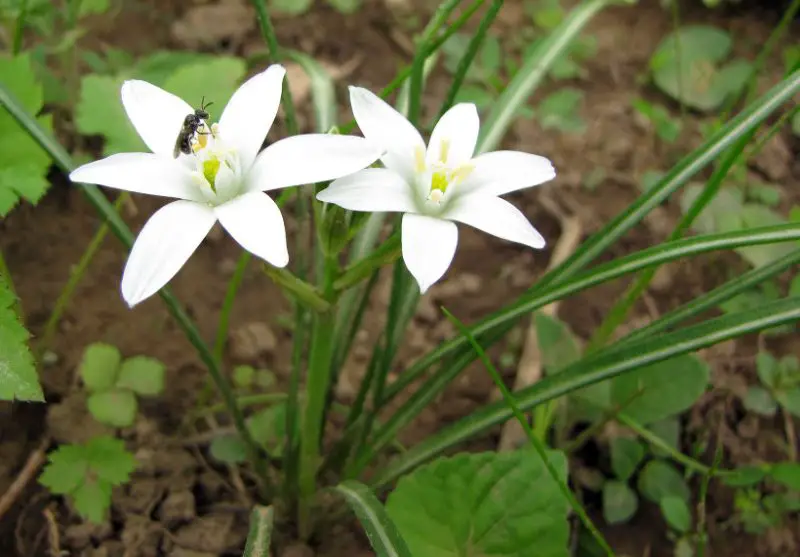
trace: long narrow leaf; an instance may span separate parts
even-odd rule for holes
[[[270,551],[271,535],[273,527],[274,512],[272,507],[256,506],[251,510],[249,531],[244,552],[242,557],[268,557],[271,555]]]
[[[372,547],[379,557],[411,557],[411,553],[396,527],[389,517],[381,503],[368,487],[359,482],[350,480],[341,483],[332,489],[344,497],[360,521],[370,541]]]
[[[791,298],[767,304],[759,308],[724,316],[678,331],[628,344],[624,350],[608,349],[596,352],[594,356],[569,366],[557,374],[544,377],[537,383],[518,392],[515,396],[520,409],[526,410],[584,387],[666,359],[691,352],[736,337],[800,320],[800,298]],[[400,456],[373,480],[374,487],[381,486],[392,481],[409,470],[462,442],[508,420],[513,414],[502,401],[482,408],[416,446]]]
[[[334,83],[329,73],[318,61],[300,51],[286,51],[286,55],[300,65],[310,79],[311,98],[316,122],[317,132],[326,133],[336,124],[336,100]]]

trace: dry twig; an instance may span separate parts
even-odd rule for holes
[[[13,505],[22,493],[29,482],[33,478],[44,463],[46,459],[46,450],[50,444],[50,440],[47,436],[35,451],[30,454],[24,466],[14,481],[0,499],[0,520]]]

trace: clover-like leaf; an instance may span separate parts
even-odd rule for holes
[[[156,359],[144,356],[137,356],[126,359],[122,364],[116,384],[116,387],[128,389],[141,396],[155,396],[161,394],[164,389],[164,383],[165,367],[163,363]]]
[[[86,347],[79,368],[79,374],[87,389],[94,392],[100,392],[110,389],[116,382],[122,357],[118,349],[113,345],[102,343],[95,343]]]
[[[212,120],[218,120],[221,113],[213,110],[221,111],[226,105],[231,97],[238,87],[246,72],[246,65],[243,59],[229,56],[219,56],[207,61],[196,62],[180,67],[165,80],[163,88],[183,99],[193,106],[200,106],[202,101],[215,103],[209,111],[212,115]]]
[[[663,516],[672,529],[682,534],[688,532],[691,527],[691,513],[686,501],[678,496],[671,495],[662,498],[659,503]]]
[[[105,139],[103,154],[108,155],[124,152],[138,152],[147,151],[146,147],[128,118],[120,99],[120,89],[124,78],[102,75],[90,74],[82,77],[79,98],[75,112],[75,121],[78,131],[84,135],[102,135]]]
[[[639,440],[623,437],[618,437],[612,440],[610,448],[612,470],[618,479],[624,481],[631,477],[645,456],[645,448]]]
[[[432,557],[451,557],[455,555],[481,555],[527,557],[531,555],[531,548],[535,547],[537,557],[566,557],[568,542],[567,505],[555,481],[549,476],[541,459],[532,451],[520,450],[507,453],[460,454],[449,458],[441,458],[417,469],[400,480],[388,499],[386,508],[413,555]],[[566,460],[562,453],[551,452],[548,457],[564,481],[566,476]]]
[[[87,407],[89,411],[96,420],[102,423],[115,427],[127,427],[133,425],[138,408],[138,404],[135,395],[131,391],[123,389],[112,389],[105,391],[91,394],[87,400]]]
[[[224,435],[214,438],[211,443],[209,449],[211,456],[218,461],[230,464],[237,464],[245,461],[247,457],[247,449],[242,439],[237,435]]]
[[[556,129],[568,133],[582,133],[586,128],[586,124],[580,116],[580,108],[583,101],[584,94],[580,89],[566,87],[552,93],[540,103],[536,111],[536,116],[543,129]]]
[[[743,401],[744,407],[748,410],[764,416],[774,416],[777,410],[777,403],[768,390],[758,386],[748,388]]]
[[[256,442],[265,447],[268,453],[276,458],[282,455],[283,447],[286,436],[286,403],[280,403],[269,407],[259,412],[248,418],[247,423],[249,429]]]
[[[635,492],[623,481],[609,480],[604,484],[602,494],[603,516],[606,522],[610,524],[617,524],[626,522],[635,514],[638,507],[638,498]]]
[[[640,474],[638,481],[638,489],[643,496],[656,503],[660,503],[663,498],[669,496],[676,496],[685,501],[689,500],[691,494],[688,486],[684,478],[676,468],[664,460],[656,459],[647,463]]]
[[[0,400],[44,401],[44,397],[39,381],[34,361],[28,346],[29,333],[21,323],[16,313],[16,297],[9,287],[5,276],[0,275]]]
[[[680,420],[675,416],[654,422],[648,425],[648,429],[667,444],[670,447],[679,451],[680,435]],[[669,456],[669,452],[653,444],[650,444],[650,450],[654,456],[665,458]]]

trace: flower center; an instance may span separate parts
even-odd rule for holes
[[[210,205],[218,205],[231,199],[239,193],[241,182],[241,171],[237,151],[225,144],[220,134],[218,125],[214,124],[209,128],[204,121],[191,141],[193,154],[187,158],[189,163],[192,167],[192,174],[202,194]]]
[[[450,152],[450,142],[442,139],[439,152],[439,159],[429,164],[426,162],[424,149],[418,148],[415,152],[416,171],[423,179],[423,188],[426,203],[439,206],[446,201],[449,191],[466,179],[473,170],[473,166],[468,163],[455,166],[448,164],[448,159]]]

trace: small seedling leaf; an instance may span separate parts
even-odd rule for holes
[[[180,97],[193,106],[199,106],[202,101],[215,103],[210,110],[213,121],[217,121],[223,109],[239,85],[246,72],[246,65],[243,59],[227,56],[217,56],[212,59],[185,65],[179,68],[164,81],[164,89]],[[203,84],[202,88],[197,86]]]
[[[54,494],[70,494],[83,483],[88,468],[88,464],[85,454],[85,448],[79,445],[62,445],[57,449],[48,454],[49,461],[39,479],[40,483],[46,487]]]
[[[283,402],[272,406],[253,415],[247,420],[247,424],[255,441],[266,448],[268,453],[276,458],[281,456],[285,439],[286,427],[286,406]]]
[[[780,405],[790,413],[796,417],[800,417],[800,386],[782,391],[776,393],[777,400]]]
[[[659,503],[662,513],[666,521],[672,529],[682,534],[688,532],[691,527],[691,512],[685,500],[677,496],[666,496],[661,499]]]
[[[625,482],[613,480],[609,480],[604,484],[602,493],[603,515],[606,522],[610,524],[617,524],[627,522],[636,513],[638,506],[638,498],[636,494]]]
[[[723,482],[727,485],[733,487],[746,487],[755,485],[762,481],[766,476],[767,472],[763,467],[753,466],[746,466],[738,468],[731,473],[723,476]]]
[[[87,401],[87,407],[89,411],[96,420],[102,423],[115,427],[129,427],[134,423],[138,407],[137,401],[135,395],[130,390],[115,389],[91,394]]]
[[[85,446],[85,455],[91,469],[97,477],[113,485],[120,485],[128,481],[131,473],[136,469],[137,462],[134,456],[125,449],[125,445],[122,440],[106,436],[92,438]]]
[[[610,448],[612,469],[619,480],[626,481],[632,476],[643,459],[645,455],[645,447],[638,440],[624,437],[618,437],[612,440]]]
[[[213,439],[209,449],[211,456],[218,461],[231,464],[243,463],[247,457],[247,450],[245,445],[241,438],[237,435],[224,435]]]
[[[246,365],[239,365],[234,368],[233,373],[233,381],[236,386],[240,388],[246,388],[251,387],[254,381],[255,370],[252,366]]]
[[[551,94],[543,100],[536,110],[536,116],[543,129],[556,129],[568,133],[580,133],[585,130],[586,124],[580,116],[580,109],[584,95],[581,90],[573,88],[564,88]]]
[[[103,343],[95,343],[86,347],[79,368],[80,377],[89,391],[100,392],[110,389],[116,382],[121,361],[121,354],[115,346]]]
[[[800,492],[800,463],[790,462],[784,462],[773,465],[770,470],[770,475],[773,480],[785,486],[791,490]]]
[[[779,373],[777,360],[770,354],[764,351],[760,351],[756,357],[756,363],[757,373],[762,384],[770,388],[775,388],[777,385],[777,378]]]
[[[770,393],[765,388],[758,386],[748,388],[743,403],[746,409],[761,415],[768,416],[774,416],[777,410],[777,403]]]
[[[136,356],[125,360],[122,365],[116,385],[118,388],[129,389],[137,394],[141,396],[155,396],[161,394],[164,388],[165,365],[158,360],[153,358],[142,356]]]
[[[688,502],[691,494],[685,480],[678,470],[669,463],[663,460],[657,459],[647,463],[638,478],[638,488],[640,493],[652,502],[659,503],[664,497],[675,496]]]

